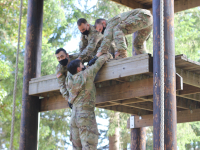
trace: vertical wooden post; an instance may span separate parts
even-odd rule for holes
[[[140,128],[137,128],[131,129],[131,150],[146,150],[146,128],[144,127]]]
[[[177,149],[176,138],[176,121],[177,123],[176,114],[176,89],[175,85],[176,81],[175,76],[175,58],[174,35],[174,1],[172,0],[165,0],[164,5],[164,34],[165,34],[164,38],[165,46],[164,45],[165,50],[164,54],[165,62],[164,61],[165,69],[165,75],[164,79],[165,83],[165,92],[164,90],[165,98],[165,106],[164,104],[165,110],[165,134],[164,138],[165,144],[165,150],[175,150]],[[154,128],[153,135],[154,139],[153,140],[154,150],[160,150],[160,94],[160,0],[153,0],[153,19],[154,17],[153,23],[154,21],[153,30],[153,37],[154,41],[153,46],[153,70],[154,80],[153,84],[154,88],[153,103],[153,130]]]
[[[31,96],[29,96],[29,82],[31,78],[39,77],[40,76],[41,68],[41,62],[39,62],[41,59],[41,40],[42,28],[43,4],[43,0],[29,0],[28,3],[28,10],[27,27],[26,44],[25,48],[24,69],[23,87],[22,98],[22,112],[21,117],[20,138],[20,144],[19,149],[22,150],[36,150],[37,148],[37,140],[38,120],[38,115],[40,102],[39,98]]]
[[[164,3],[164,40],[165,44],[164,48],[164,56],[165,60],[164,63],[165,67],[164,70],[165,74],[164,79],[165,83],[164,96],[165,101],[164,104],[165,107],[164,118],[165,129],[164,134],[164,139],[165,149],[168,150],[175,150],[177,149],[176,128],[177,119],[176,110],[176,80],[175,59],[175,55],[174,34],[174,0],[165,0]]]
[[[160,111],[160,0],[154,0],[152,1],[153,13],[153,144],[154,150],[160,150]]]

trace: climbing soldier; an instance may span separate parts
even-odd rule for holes
[[[62,48],[58,48],[60,49],[57,49],[55,53],[56,57],[59,62],[59,63],[56,68],[56,75],[60,90],[60,91],[62,95],[65,99],[65,100],[69,100],[66,98],[68,98],[68,94],[65,83],[65,80],[67,76],[67,65],[69,64],[70,60],[73,60],[77,58],[79,56],[76,54],[72,55],[68,55],[68,53]]]
[[[97,51],[97,50],[100,46],[101,42],[103,38],[103,35],[97,31],[96,30],[93,25],[88,24],[87,20],[83,18],[80,18],[77,22],[78,28],[81,33],[82,33],[81,38],[81,40],[79,44],[79,51],[80,51],[78,59],[83,60],[83,62],[87,62],[93,58],[96,55]]]
[[[137,31],[139,32],[134,40],[134,47],[136,54],[141,54],[146,52],[145,48],[144,43],[152,30],[153,20],[152,14],[151,14],[149,10],[141,9],[135,9],[118,15],[113,18],[109,19],[108,21],[104,19],[97,19],[95,22],[95,26],[96,30],[100,32],[104,32],[104,37],[100,47],[97,52],[96,56],[89,62],[89,65],[92,65],[101,54],[107,52],[110,46],[112,41],[114,40],[117,48],[117,52],[115,54],[115,58],[119,56],[120,57],[125,58],[123,57],[127,57],[127,46],[125,38],[125,35],[131,34]]]
[[[66,81],[67,89],[69,92],[69,97],[68,99],[72,106],[73,104],[72,110],[72,114],[70,124],[70,139],[73,145],[73,150],[97,150],[98,138],[99,134],[98,132],[96,120],[94,110],[96,98],[96,91],[94,83],[94,79],[97,73],[102,66],[108,59],[112,57],[111,54],[105,54],[99,57],[99,58],[94,65],[91,66],[86,69],[81,62],[81,60],[77,59],[70,62],[67,68],[68,70],[71,74],[68,74]]]

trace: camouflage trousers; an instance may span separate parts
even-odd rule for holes
[[[71,141],[73,146],[73,150],[97,150],[98,139],[99,135],[97,127],[97,125],[94,110],[94,108],[78,107],[73,106],[71,119],[70,122],[70,141]]]
[[[152,15],[149,10],[141,9],[138,13],[133,15],[129,15],[125,20],[121,21],[118,25],[113,28],[113,37],[118,51],[122,53],[124,53],[125,50],[127,50],[127,46],[125,38],[125,35],[131,34],[137,31],[137,35],[134,40],[133,43],[134,43],[134,47],[136,54],[141,54],[146,52],[146,50],[144,44],[144,43],[150,34],[152,30],[153,24],[153,19]]]

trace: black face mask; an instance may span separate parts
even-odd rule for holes
[[[66,58],[58,62],[62,65],[65,66],[66,66],[68,62],[68,59]]]
[[[83,72],[86,68],[85,65],[82,69]]]
[[[106,28],[107,27],[103,27],[103,29],[101,33],[104,34],[104,32]]]
[[[85,31],[81,33],[84,35],[88,35],[89,34],[89,30],[85,30]]]

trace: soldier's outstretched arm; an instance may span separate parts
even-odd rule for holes
[[[88,68],[88,72],[93,78],[94,79],[97,73],[105,62],[109,59],[113,57],[112,56],[109,52],[108,54],[104,54],[98,58],[94,65],[93,65]]]
[[[79,58],[83,59],[82,60],[86,59],[86,57],[91,56],[91,55],[96,48],[98,42],[103,39],[103,35],[97,31],[93,31],[92,36],[90,40],[89,42],[88,40],[88,44],[86,48],[80,53]]]
[[[93,59],[89,61],[88,65],[90,66],[95,63],[95,62],[98,58],[99,57],[104,53],[107,53],[108,52],[111,45],[111,43],[113,40],[113,27],[109,27],[109,26],[105,29],[103,41],[101,42],[101,46],[99,47],[96,55]]]
[[[71,55],[69,55],[70,61],[77,59],[79,57],[79,53],[75,53]]]
[[[56,69],[56,75],[57,73],[56,77],[57,75],[57,81],[59,85],[60,91],[62,95],[65,99],[66,101],[68,98],[68,93],[65,82],[66,76],[60,72],[60,71]]]

